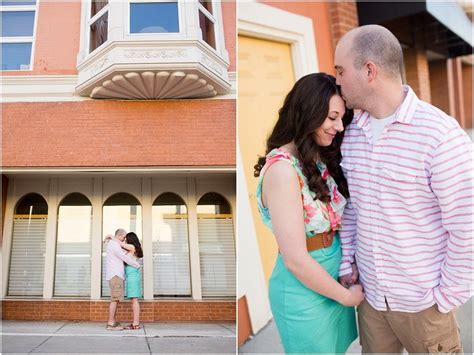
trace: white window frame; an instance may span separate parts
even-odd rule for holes
[[[181,36],[185,34],[184,28],[185,22],[183,16],[186,9],[184,8],[185,2],[178,0],[127,0],[126,4],[126,8],[124,12],[125,16],[126,30],[126,36],[134,38],[141,38],[145,39],[156,38],[157,36],[170,37]],[[178,32],[162,33],[131,33],[131,4],[150,3],[167,3],[170,2],[176,2],[178,11],[178,24],[179,30]]]
[[[293,66],[293,70],[296,81],[305,75],[319,71],[318,66],[317,51],[312,19],[307,17],[288,12],[262,3],[247,3],[243,2],[238,4],[238,35],[245,35],[251,37],[281,42],[290,44]]]
[[[0,44],[9,43],[31,43],[31,50],[29,68],[27,69],[20,69],[0,70],[1,71],[33,71],[33,63],[35,48],[36,36],[38,17],[38,11],[39,7],[38,5],[40,0],[36,0],[35,5],[10,5],[4,6],[0,5],[0,12],[27,12],[34,11],[35,13],[34,17],[33,32],[33,36],[23,37],[0,37]]]
[[[197,0],[198,6],[198,15],[197,13],[198,19],[199,27],[202,33],[202,30],[200,26],[199,17],[199,12],[202,12],[205,17],[209,19],[212,23],[213,25],[215,44],[216,48],[215,48],[210,45],[203,39],[201,39],[204,45],[208,46],[211,50],[215,51],[220,52],[220,43],[217,28],[217,20],[215,15],[214,14],[216,9],[214,1],[210,0],[213,13],[211,13]]]
[[[108,13],[108,21],[109,23],[110,15],[109,11],[110,3],[109,1],[106,6],[105,6],[93,16],[91,18],[92,1],[93,0],[89,1],[88,0],[87,13],[87,19],[86,26],[87,34],[86,47],[86,51],[87,55],[91,54],[99,50],[105,46],[109,41],[109,36],[107,36],[107,40],[99,46],[94,49],[95,50],[90,51],[90,45],[91,25],[94,24],[101,17],[106,13]]]

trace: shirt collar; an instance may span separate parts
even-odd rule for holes
[[[400,123],[410,124],[417,107],[419,100],[415,93],[411,88],[411,87],[407,85],[403,85],[403,89],[406,94],[406,96],[402,103],[397,110],[396,115],[395,121],[402,122]]]
[[[403,85],[403,89],[406,95],[402,103],[396,111],[395,121],[403,123],[408,124],[410,123],[417,106],[419,99],[411,88],[411,87],[407,85]],[[370,120],[370,116],[369,112],[365,111],[361,111],[355,119],[355,122],[359,128],[366,129],[368,128]]]

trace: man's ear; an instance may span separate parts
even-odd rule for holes
[[[368,61],[370,62],[367,62],[366,67],[367,75],[369,82],[375,80],[375,79],[377,75],[377,66],[372,61]]]

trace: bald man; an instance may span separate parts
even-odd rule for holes
[[[375,24],[354,29],[343,36],[336,47],[335,64],[337,83],[342,87],[342,94],[348,108],[361,110],[346,130],[343,144],[341,165],[348,182],[351,197],[343,216],[341,236],[343,255],[340,271],[340,283],[350,285],[358,279],[364,288],[366,299],[358,308],[361,346],[364,353],[400,353],[404,348],[411,353],[442,352],[462,352],[458,325],[453,311],[473,296],[473,195],[472,143],[455,119],[433,106],[419,99],[410,87],[402,84],[403,53],[399,42],[389,30]]]

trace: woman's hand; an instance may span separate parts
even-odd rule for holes
[[[112,239],[113,237],[113,236],[109,234],[109,235],[106,236],[104,240],[104,242],[106,242]]]
[[[352,263],[351,265],[352,269],[352,273],[339,277],[339,283],[346,288],[355,284],[358,280],[358,269],[355,263]]]
[[[348,288],[348,292],[344,298],[340,303],[344,305],[349,307],[352,306],[357,306],[364,300],[365,296],[362,286],[358,284],[354,285],[353,285]]]

